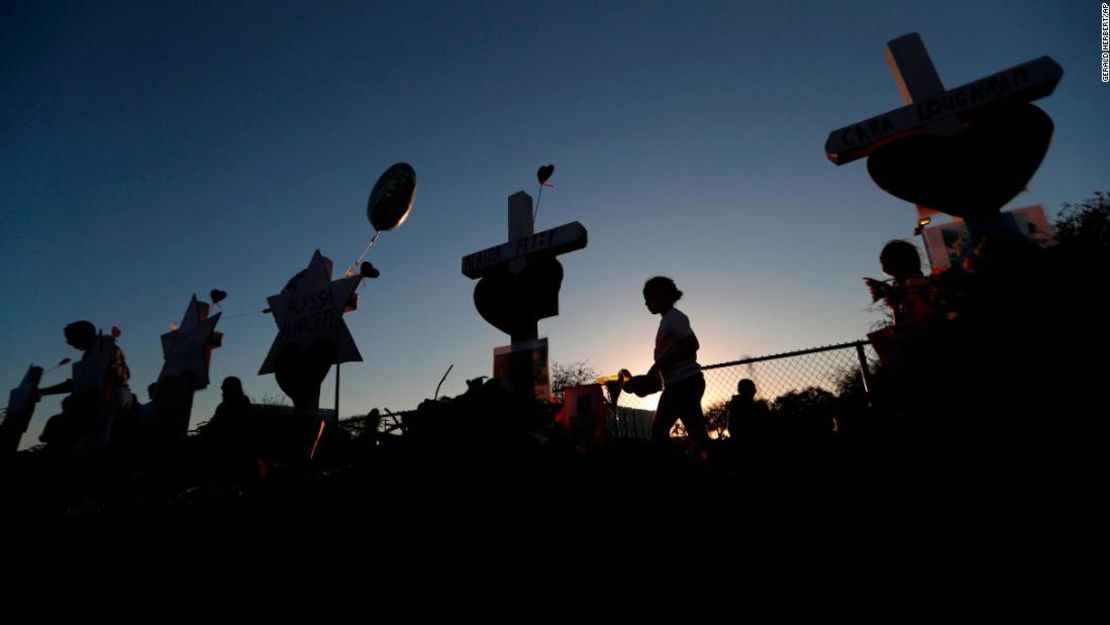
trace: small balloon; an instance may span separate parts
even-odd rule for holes
[[[378,278],[380,275],[380,271],[374,267],[372,263],[368,261],[364,261],[360,267],[360,273],[363,278]]]
[[[540,186],[545,185],[552,175],[555,168],[553,164],[549,164],[538,168],[537,177]]]
[[[122,332],[120,328],[116,326],[113,326],[111,330],[111,336],[114,338],[118,338],[121,336]]]
[[[415,196],[416,186],[415,171],[411,165],[401,162],[391,166],[379,177],[371,192],[367,205],[367,217],[376,231],[387,231],[397,227],[403,223],[411,210]]]
[[[217,289],[210,290],[210,297],[214,305],[227,297],[227,292]]]

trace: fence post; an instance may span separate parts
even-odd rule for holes
[[[872,385],[872,381],[864,350],[865,342],[856,343],[856,349],[865,395],[870,406],[872,403],[871,391]]]

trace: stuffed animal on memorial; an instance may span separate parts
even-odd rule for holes
[[[625,392],[629,392],[641,398],[660,392],[662,389],[662,379],[660,375],[643,375],[631,376],[627,369],[622,369],[620,374],[623,379],[626,374],[628,377],[624,383],[622,389]]]

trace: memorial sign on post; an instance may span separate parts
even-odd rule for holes
[[[34,394],[37,390],[44,371],[42,367],[31,365],[19,386],[10,392],[8,406],[3,419],[0,423],[0,458],[6,457],[17,452],[23,434],[27,429],[35,408]]]
[[[548,340],[544,339],[522,342],[500,347],[494,348],[493,377],[517,380],[531,379],[534,394],[538,399],[551,396],[551,380],[548,353]],[[513,367],[520,367],[520,371],[515,371]]]
[[[947,223],[930,225],[922,230],[926,254],[933,272],[943,272],[954,266],[959,266],[963,260],[973,255],[974,247],[972,235],[965,222],[958,220]],[[1035,205],[1016,209],[1004,211],[995,225],[998,233],[1013,237],[1025,237],[1033,245],[1044,248],[1053,244],[1052,230],[1041,205]]]

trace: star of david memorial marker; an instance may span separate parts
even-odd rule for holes
[[[191,299],[180,325],[174,330],[160,336],[164,355],[164,364],[159,376],[159,381],[169,376],[188,376],[193,390],[205,389],[209,383],[209,369],[212,349],[222,344],[222,333],[214,331],[222,312],[208,317],[209,305],[203,302],[198,302],[195,293]]]
[[[295,409],[302,412],[310,412],[319,409],[320,385],[331,366],[353,361],[362,361],[362,357],[342,317],[344,313],[355,309],[357,302],[356,290],[363,276],[357,274],[331,281],[332,263],[317,250],[306,269],[292,277],[280,294],[267,298],[279,331],[258,375],[274,373],[280,387],[293,401]]]
[[[159,420],[163,423],[167,431],[179,436],[184,436],[188,432],[195,391],[206,388],[209,383],[209,368],[212,349],[221,346],[222,334],[214,331],[222,312],[209,317],[209,304],[198,301],[194,293],[179,326],[160,337],[165,361],[158,378]]]

